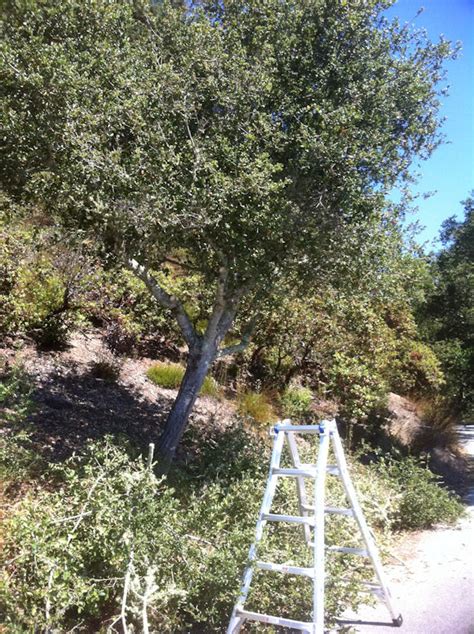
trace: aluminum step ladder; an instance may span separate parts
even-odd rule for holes
[[[370,558],[378,581],[366,583],[367,591],[374,594],[385,603],[395,626],[402,626],[402,616],[395,610],[386,581],[376,545],[358,502],[357,495],[349,474],[342,444],[335,420],[325,421],[318,425],[293,425],[288,419],[272,427],[273,446],[268,479],[256,527],[255,540],[249,550],[249,564],[245,571],[239,597],[233,611],[226,634],[237,634],[247,620],[297,630],[310,634],[324,634],[325,556],[326,552],[338,552]],[[265,571],[309,577],[313,583],[313,599],[312,622],[307,622],[244,610],[255,569]],[[313,550],[313,567],[303,567],[260,561],[257,557],[257,549],[267,522],[287,522],[303,525],[305,543]],[[326,513],[355,517],[365,548],[354,548],[325,545],[324,526]],[[300,515],[284,515],[270,512],[279,477],[295,477]],[[345,508],[325,506],[325,483],[327,475],[335,476],[341,479],[349,505]],[[300,458],[295,434],[319,434],[319,450],[316,464],[303,464]],[[314,503],[309,505],[305,482],[306,478],[314,481]],[[292,467],[281,468],[281,458],[286,440]],[[336,464],[328,464],[329,447],[332,446]]]

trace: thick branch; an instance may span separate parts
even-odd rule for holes
[[[156,280],[147,270],[144,266],[140,264],[134,259],[129,259],[127,265],[138,278],[142,280],[155,298],[163,307],[171,310],[174,314],[184,337],[189,347],[192,347],[196,343],[198,336],[189,317],[180,301],[174,296],[169,294],[160,286]]]
[[[219,350],[217,354],[217,358],[221,358],[224,356],[235,354],[244,350],[249,345],[256,323],[257,319],[253,318],[247,325],[242,335],[241,340],[238,344],[232,345]]]
[[[206,338],[214,338],[217,332],[218,326],[226,307],[226,299],[225,295],[226,291],[228,276],[228,269],[222,265],[219,270],[219,275],[216,292],[216,296],[213,310],[206,329]]]

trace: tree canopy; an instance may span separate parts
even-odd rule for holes
[[[433,285],[426,304],[421,309],[421,320],[426,336],[434,345],[437,352],[441,359],[447,379],[447,393],[455,409],[470,420],[474,413],[474,343],[473,339],[474,325],[474,198],[472,194],[464,203],[465,218],[460,221],[453,216],[447,219],[443,224],[441,235],[443,246],[432,262]]]
[[[249,315],[281,278],[309,281],[322,280],[328,272],[351,273],[362,260],[366,272],[382,273],[372,264],[379,248],[377,234],[384,235],[396,228],[397,215],[386,212],[385,193],[396,183],[406,180],[413,157],[428,157],[439,141],[439,95],[443,61],[453,54],[448,42],[431,43],[423,33],[387,20],[383,14],[391,1],[345,2],[272,0],[149,4],[143,1],[68,0],[33,3],[28,0],[5,1],[2,27],[3,141],[6,159],[2,171],[3,186],[12,198],[40,206],[79,237],[92,233],[106,256],[127,262],[159,302],[174,312],[190,350],[189,376],[185,379],[177,402],[187,397],[188,404],[176,414],[184,424],[209,365],[217,354],[244,297]],[[196,331],[181,301],[158,284],[155,273],[170,257],[185,270],[199,271],[205,285],[216,290],[204,335]]]

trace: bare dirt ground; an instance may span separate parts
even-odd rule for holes
[[[40,452],[49,460],[62,460],[81,448],[90,440],[96,440],[108,435],[123,434],[144,446],[157,441],[167,414],[176,396],[176,390],[161,389],[146,378],[146,371],[156,360],[145,358],[124,358],[120,360],[120,371],[116,382],[96,377],[92,371],[94,362],[110,360],[111,356],[102,340],[99,332],[92,332],[73,335],[67,349],[60,351],[38,351],[34,345],[25,344],[19,350],[5,349],[0,351],[10,365],[20,363],[32,379],[34,409],[29,419],[34,430],[33,439]],[[202,397],[197,402],[190,420],[190,431],[198,429],[201,436],[207,432],[211,418],[214,431],[218,427],[225,429],[231,422],[234,411],[228,401]]]

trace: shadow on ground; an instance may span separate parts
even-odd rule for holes
[[[81,450],[88,441],[100,439],[107,435],[117,436],[124,435],[142,447],[159,439],[161,426],[172,403],[172,399],[161,398],[155,404],[143,398],[132,389],[118,383],[113,383],[84,374],[69,372],[70,373],[50,376],[36,387],[32,394],[34,409],[28,420],[32,429],[32,439],[39,452],[49,461],[62,461],[76,451]]]

